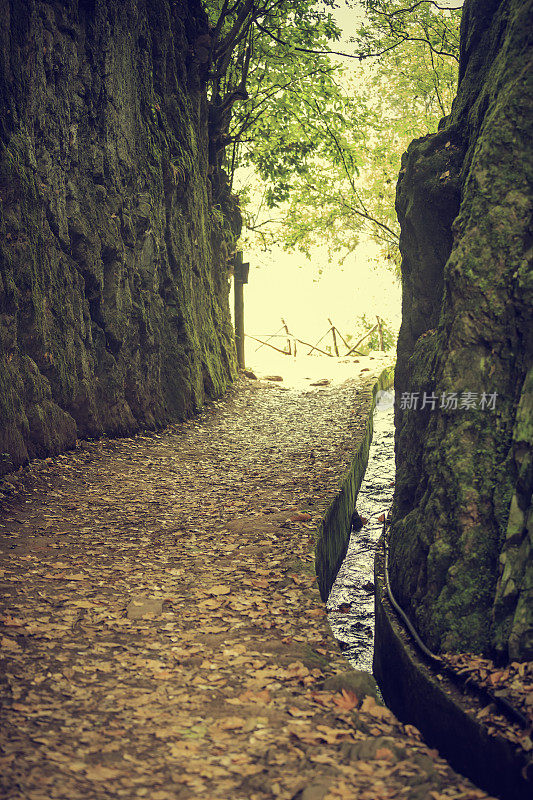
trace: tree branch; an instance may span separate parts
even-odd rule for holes
[[[255,23],[259,30],[260,30],[274,40],[290,49],[300,52],[318,55],[336,55],[348,58],[357,59],[361,60],[368,57],[382,54],[349,54],[344,52],[332,50],[319,50],[299,47],[281,39],[259,23],[258,23],[256,19]],[[387,53],[387,50],[382,51]]]
[[[380,228],[388,233],[393,239],[395,244],[399,241],[399,235],[388,226],[384,223],[381,222],[371,215],[362,211],[354,206],[343,199],[343,204],[348,208],[354,213],[372,223],[376,225]],[[387,239],[386,241],[391,241]]]
[[[242,121],[238,130],[230,133],[232,139],[237,140],[265,113],[266,109],[263,109],[258,113],[252,116],[258,109],[274,97],[279,92],[294,86],[294,79],[286,83],[272,87],[271,90],[265,90],[263,99],[252,108]],[[335,70],[337,68],[333,67],[328,70],[320,68],[300,76],[300,79],[307,78],[319,73],[326,74]]]
[[[420,6],[426,3],[433,6],[439,10],[452,11],[459,10],[463,7],[463,3],[457,6],[449,7],[451,6],[442,6],[433,0],[417,0],[419,1],[409,7],[390,12],[386,12],[375,8],[372,9],[373,11],[389,18],[404,13],[410,13]]]

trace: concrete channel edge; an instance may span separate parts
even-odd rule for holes
[[[373,434],[373,415],[378,391],[392,388],[394,380],[394,366],[388,366],[381,372],[372,389],[372,397],[368,410],[366,429],[362,440],[352,459],[350,466],[341,479],[338,491],[328,508],[324,517],[317,530],[317,538],[315,550],[315,562],[318,585],[322,599],[326,601],[346,553],[350,535],[350,522],[359,489],[362,483],[368,462],[369,450]]]
[[[483,708],[476,696],[463,694],[446,676],[440,676],[426,664],[399,620],[389,600],[386,589],[384,571],[384,543],[382,538],[375,555],[375,634],[373,672],[387,705],[402,722],[415,725],[421,732],[428,744],[436,749],[456,770],[469,778],[481,788],[504,800],[529,800],[533,795],[533,783],[522,774],[527,764],[523,754],[504,738],[489,735],[486,728],[476,715]]]

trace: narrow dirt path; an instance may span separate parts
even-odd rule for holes
[[[402,725],[370,695],[342,690],[333,677],[349,668],[330,635],[314,577],[313,553],[315,529],[364,433],[373,382],[370,372],[364,382],[289,391],[246,383],[195,419],[156,435],[84,444],[74,453],[32,465],[4,505],[1,530],[2,644],[1,796],[15,800],[101,800],[105,798],[295,800],[409,798],[427,800],[486,798],[420,741],[416,729]]]

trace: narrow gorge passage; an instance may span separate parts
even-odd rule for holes
[[[115,798],[238,800],[426,798],[433,792],[465,800],[486,797],[423,744],[415,727],[402,725],[367,689],[356,694],[341,687],[349,667],[329,633],[314,574],[313,554],[316,524],[335,495],[339,480],[363,440],[376,372],[328,387],[284,391],[246,383],[196,418],[158,434],[84,444],[75,452],[32,465],[6,503],[1,539],[3,705],[1,724],[1,796],[16,800]]]

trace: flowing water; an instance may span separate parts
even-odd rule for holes
[[[369,455],[368,465],[357,499],[357,510],[365,523],[359,531],[352,530],[347,553],[327,601],[328,617],[332,631],[346,657],[355,668],[370,671],[372,667],[374,624],[374,594],[373,569],[375,549],[383,527],[383,514],[387,513],[392,501],[395,474],[393,409],[394,395],[392,391],[378,393],[378,399],[374,413],[374,433]]]

